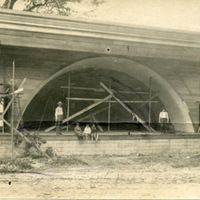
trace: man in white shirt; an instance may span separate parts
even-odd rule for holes
[[[168,122],[169,124],[169,119],[168,112],[163,108],[164,109],[160,112],[159,117],[159,122],[161,127],[161,131],[164,133],[166,133],[167,127]]]
[[[58,135],[62,135],[61,131],[62,133],[62,127],[63,113],[62,102],[59,101],[58,104],[57,108],[55,110],[55,115],[56,129],[56,134]]]
[[[88,123],[84,129],[84,133],[86,141],[88,137],[88,135],[89,135],[91,139],[91,129]]]

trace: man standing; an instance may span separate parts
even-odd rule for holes
[[[169,117],[167,112],[164,107],[163,110],[160,112],[159,117],[159,122],[161,127],[161,131],[164,133],[166,133],[167,125],[168,122],[169,124]]]
[[[57,108],[55,110],[55,114],[56,128],[56,134],[58,135],[62,135],[62,127],[63,113],[62,102],[59,101],[58,104]]]

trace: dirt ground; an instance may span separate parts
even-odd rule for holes
[[[168,199],[176,199],[174,198],[189,199],[200,198],[200,155],[151,155],[108,156],[104,155],[100,156],[74,156],[56,159],[47,160],[43,158],[33,160],[28,158],[26,162],[31,164],[31,169],[16,173],[1,173],[0,186],[1,190],[0,194],[0,198],[11,198],[58,199],[136,199],[140,198],[147,199],[163,198]]]

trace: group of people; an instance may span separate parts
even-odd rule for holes
[[[80,140],[87,140],[89,139],[94,141],[98,141],[98,138],[99,136],[97,132],[97,128],[96,128],[95,124],[92,124],[92,127],[88,126],[90,125],[88,124],[87,123],[84,129],[84,130],[83,132],[79,124],[80,123],[77,123],[74,129],[75,133],[75,134],[78,138]]]
[[[97,131],[95,124],[94,123],[90,129],[90,127],[88,123],[82,132],[80,125],[79,127],[79,123],[77,123],[75,129],[74,128],[75,133],[79,140],[88,140],[88,138],[89,138],[96,141],[98,140],[98,136]],[[61,135],[62,127],[63,113],[62,102],[59,101],[56,110],[55,109],[56,133],[57,135]],[[165,134],[168,128],[169,119],[168,112],[163,108],[159,115],[159,121],[162,133],[163,132]]]
[[[77,136],[79,140],[86,140],[90,139],[96,141],[98,140],[98,136],[97,129],[94,123],[90,129],[90,127],[88,123],[82,132],[82,130],[78,123],[77,123],[74,130],[75,131],[75,135]],[[59,100],[58,105],[55,110],[55,118],[56,134],[58,135],[62,135],[62,127],[63,113],[62,102],[60,101]]]

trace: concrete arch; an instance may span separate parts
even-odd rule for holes
[[[128,59],[123,58],[111,57],[97,57],[95,58],[91,58],[80,61],[67,66],[56,73],[41,83],[39,87],[35,91],[35,92],[26,104],[23,110],[24,111],[34,97],[47,83],[56,78],[62,75],[71,71],[84,69],[88,68],[99,69],[108,69],[113,70],[127,74],[137,79],[143,83],[148,87],[149,83],[149,78],[152,77],[152,91],[160,91],[158,96],[168,111],[170,116],[170,119],[174,126],[176,131],[189,132],[194,132],[194,129],[191,118],[190,118],[187,107],[180,97],[168,82],[162,77],[157,73],[149,68],[141,64]]]

